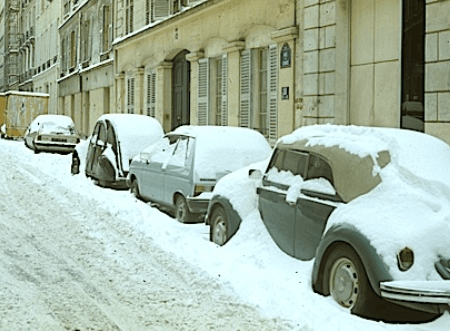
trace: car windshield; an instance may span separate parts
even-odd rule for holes
[[[40,133],[43,134],[59,134],[72,135],[76,134],[75,126],[71,125],[62,125],[59,123],[48,122],[41,125],[41,128]]]

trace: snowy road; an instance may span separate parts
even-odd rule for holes
[[[57,179],[51,178],[34,166],[23,164],[17,156],[3,153],[0,162],[0,323],[0,330],[210,330],[218,329],[235,330],[285,330],[279,322],[264,317],[253,308],[238,301],[219,284],[172,254],[163,251],[152,242],[93,201],[63,187]]]
[[[225,247],[218,247],[208,241],[208,228],[202,224],[192,225],[180,224],[167,215],[132,197],[128,192],[105,189],[96,186],[82,174],[70,176],[70,157],[43,153],[36,156],[20,142],[0,140],[0,331],[119,330],[218,330],[375,331],[442,331],[450,329],[450,315],[446,314],[433,322],[414,325],[393,325],[361,319],[340,308],[332,299],[322,297],[312,292],[310,282],[311,262],[300,262],[282,253],[269,237],[258,214],[245,219],[237,235]]]

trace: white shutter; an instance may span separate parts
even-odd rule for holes
[[[169,11],[170,7],[169,0],[152,0],[152,22],[160,20],[169,16]]]
[[[127,81],[127,110],[129,114],[134,114],[134,78],[128,78]]]
[[[199,60],[198,73],[198,97],[197,101],[198,107],[197,106],[198,125],[209,125],[209,58],[204,58]]]
[[[251,72],[251,50],[249,49],[243,51],[241,55],[240,78],[240,127],[250,127],[251,123],[250,121],[251,103],[252,95]]]
[[[156,113],[156,73],[153,69],[147,76],[147,115],[153,117],[155,117]]]
[[[278,123],[277,118],[277,104],[278,82],[278,48],[276,44],[269,47],[268,66],[268,106],[269,128],[268,132],[269,134],[269,142],[275,145],[277,138],[277,127]]]
[[[228,124],[228,106],[227,102],[228,90],[228,84],[227,86],[228,78],[228,67],[227,54],[222,55],[222,65],[221,80],[222,84],[221,89],[221,125],[223,126],[227,126]]]

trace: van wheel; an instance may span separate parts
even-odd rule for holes
[[[185,198],[181,195],[177,195],[176,200],[176,205],[175,216],[177,220],[181,223],[187,223],[191,221],[193,214],[189,211]]]
[[[138,183],[136,179],[134,179],[131,184],[130,189],[130,193],[136,197],[137,199],[141,199],[141,197],[139,191]]]

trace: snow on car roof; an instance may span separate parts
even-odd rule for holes
[[[121,147],[122,164],[126,172],[129,168],[129,160],[140,152],[144,148],[156,142],[164,133],[161,124],[154,118],[148,116],[136,114],[104,114],[98,120],[109,120],[113,125],[116,130],[116,134],[120,143]]]
[[[33,122],[37,122],[54,123],[54,124],[64,126],[73,125],[73,121],[70,116],[63,115],[43,114],[45,115],[41,115],[37,116]]]
[[[296,130],[291,134],[280,138],[279,143],[288,144],[292,144],[297,141],[307,139],[310,146],[321,145],[326,147],[337,146],[345,150],[362,158],[369,156],[375,161],[381,151],[389,151],[391,162],[404,169],[407,169],[417,176],[435,181],[442,181],[447,184],[450,184],[450,150],[448,145],[444,142],[436,138],[429,135],[404,129],[373,127],[346,126],[328,125],[316,125],[303,127]]]
[[[258,132],[252,129],[237,127],[207,126],[183,126],[174,130],[173,134],[183,134],[196,138],[195,161],[195,168],[200,178],[216,178],[216,175],[223,174],[231,172],[255,162],[266,159],[271,154],[271,148],[264,136]]]

